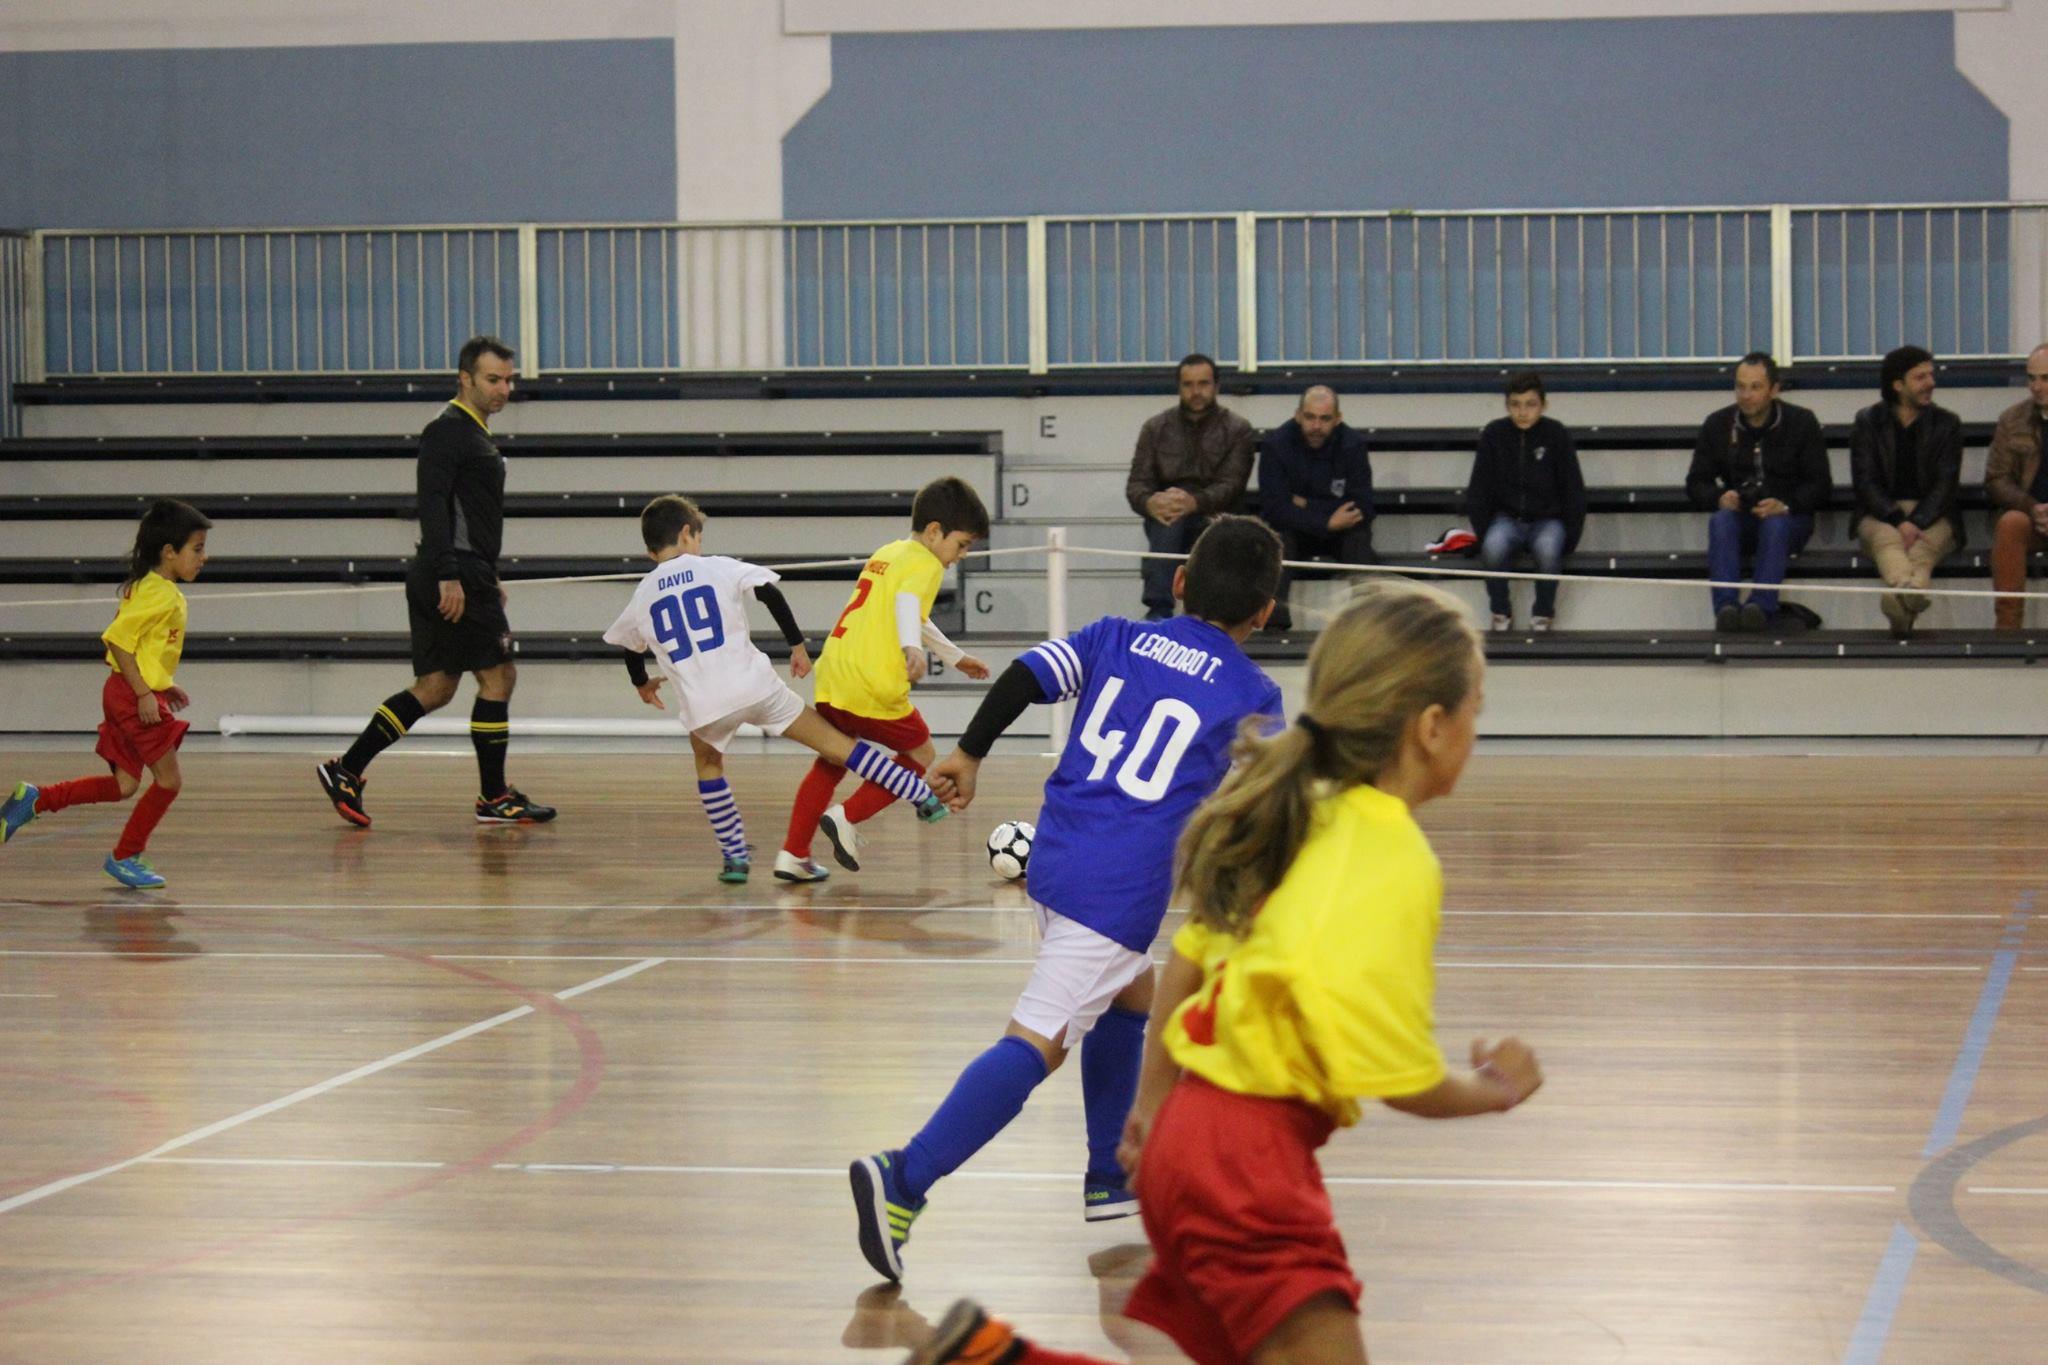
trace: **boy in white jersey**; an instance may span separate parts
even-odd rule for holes
[[[890,754],[836,730],[781,681],[769,660],[751,641],[742,594],[750,590],[767,607],[791,649],[791,675],[802,679],[811,669],[806,645],[771,570],[729,557],[702,555],[703,514],[688,498],[668,494],[652,500],[640,515],[643,540],[655,564],[603,639],[624,649],[627,671],[642,700],[662,710],[661,679],[648,676],[642,655],[651,650],[663,675],[676,684],[678,718],[691,735],[699,792],[724,858],[721,882],[747,881],[751,860],[741,817],[723,771],[723,750],[744,723],[790,738],[913,803],[924,821],[942,819],[947,810],[916,773],[897,764]]]

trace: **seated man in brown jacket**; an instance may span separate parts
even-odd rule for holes
[[[2028,555],[2048,548],[2048,470],[2042,459],[2044,422],[2048,422],[2048,342],[2036,347],[2027,358],[2026,373],[2029,397],[2005,410],[1997,421],[1987,458],[1986,487],[1994,524],[1992,559],[1993,586],[1996,591],[2014,593],[2024,590]],[[2002,631],[2019,631],[2023,626],[2025,600],[2015,597],[1995,600],[1995,626]]]
[[[1253,430],[1245,418],[1216,405],[1216,363],[1204,354],[1189,354],[1178,365],[1179,404],[1147,420],[1139,432],[1127,484],[1127,502],[1143,519],[1149,551],[1166,554],[1186,554],[1214,514],[1228,512],[1245,493],[1251,473],[1255,442]],[[1149,558],[1142,562],[1143,601],[1149,620],[1172,617],[1175,560]]]

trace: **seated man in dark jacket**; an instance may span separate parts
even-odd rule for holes
[[[1957,503],[1962,450],[1960,418],[1932,402],[1936,385],[1933,356],[1922,347],[1907,345],[1889,352],[1882,362],[1880,380],[1881,401],[1857,413],[1852,430],[1851,465],[1860,539],[1888,587],[1925,589],[1935,566],[1965,540]],[[1883,595],[1879,602],[1895,637],[1909,636],[1915,620],[1932,602],[1918,591]]]
[[[1244,494],[1251,472],[1255,436],[1248,420],[1216,403],[1217,371],[1212,358],[1198,353],[1185,356],[1177,367],[1178,405],[1145,421],[1138,435],[1126,487],[1127,504],[1142,517],[1149,552],[1184,557],[1215,514],[1229,512]],[[1169,619],[1174,613],[1173,580],[1176,560],[1162,558],[1141,560],[1142,598],[1148,620]]]
[[[1293,419],[1270,432],[1260,445],[1258,471],[1260,515],[1281,536],[1288,561],[1324,557],[1348,564],[1378,563],[1372,544],[1372,475],[1367,444],[1363,434],[1344,425],[1337,395],[1324,385],[1305,390]],[[1289,573],[1283,570],[1267,630],[1288,630],[1292,625],[1288,602]]]
[[[1585,484],[1570,431],[1545,413],[1548,398],[1539,374],[1526,372],[1512,376],[1506,387],[1507,417],[1494,420],[1482,430],[1466,493],[1465,510],[1480,541],[1483,561],[1488,569],[1502,569],[1526,548],[1540,574],[1561,573],[1564,559],[1579,542],[1586,514]],[[1494,631],[1511,630],[1513,621],[1509,581],[1490,577],[1486,582]],[[1537,632],[1550,630],[1556,610],[1557,582],[1547,580],[1536,583],[1531,625]]]
[[[1820,423],[1810,410],[1781,401],[1777,362],[1765,352],[1752,352],[1737,363],[1734,404],[1711,413],[1702,426],[1684,487],[1696,508],[1713,511],[1709,526],[1709,575],[1716,583],[1733,583],[1741,578],[1743,558],[1753,556],[1753,590],[1747,603],[1740,602],[1737,587],[1711,588],[1717,630],[1758,632],[1768,629],[1778,613],[1778,590],[1790,559],[1810,539],[1816,513],[1827,506],[1833,485]]]

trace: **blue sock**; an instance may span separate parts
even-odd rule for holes
[[[1033,1045],[1018,1037],[1006,1036],[966,1066],[949,1094],[922,1129],[904,1148],[901,1176],[909,1196],[919,1200],[936,1181],[955,1170],[990,1141],[1019,1113],[1031,1092],[1048,1074],[1043,1057]]]
[[[856,741],[845,766],[857,775],[880,786],[897,798],[921,806],[932,799],[932,791],[918,773],[897,763],[889,753],[865,741]]]
[[[700,780],[697,785],[701,800],[711,824],[722,854],[729,858],[745,857],[747,847],[742,819],[728,782],[723,777],[709,782]]]
[[[1082,1085],[1091,1174],[1121,1181],[1124,1174],[1115,1154],[1136,1093],[1142,1061],[1147,1015],[1113,1006],[1107,1009],[1083,1040],[1080,1051]]]

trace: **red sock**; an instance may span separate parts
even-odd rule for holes
[[[800,785],[793,804],[790,820],[783,848],[798,858],[808,858],[820,818],[829,806],[838,783],[845,773],[845,769],[820,758],[815,760]]]
[[[119,841],[113,849],[113,856],[118,860],[134,857],[143,851],[152,832],[178,795],[178,788],[165,789],[161,784],[152,784],[140,797],[125,826]]]
[[[109,775],[102,777],[88,777],[48,785],[41,788],[34,808],[38,814],[54,813],[75,805],[118,801],[122,799],[119,783],[116,777]]]
[[[885,788],[872,782],[864,781],[861,787],[844,805],[849,823],[859,824],[878,814],[889,805],[899,799]],[[923,776],[925,767],[904,753],[896,753],[895,763]]]
[[[1077,1353],[1056,1351],[1038,1346],[1019,1336],[1014,1345],[1022,1348],[1020,1352],[1004,1357],[1004,1365],[1113,1365],[1105,1358]]]

